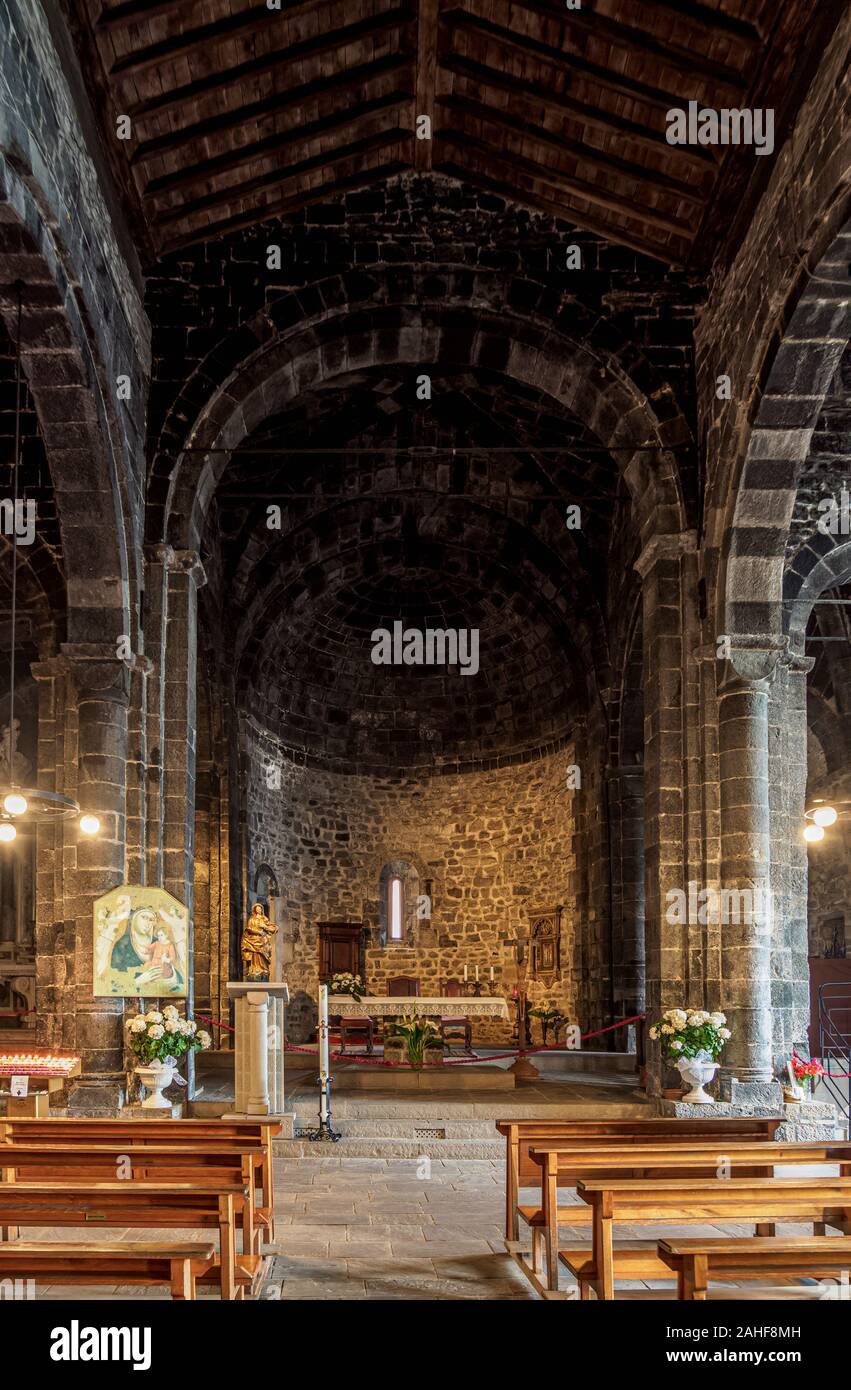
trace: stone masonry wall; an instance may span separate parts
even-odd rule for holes
[[[280,884],[279,914],[285,941],[292,940],[293,958],[284,971],[295,999],[292,1021],[312,1016],[303,995],[316,999],[318,980],[318,921],[362,921],[367,929],[366,983],[370,993],[383,994],[390,975],[417,975],[422,994],[437,992],[442,978],[461,978],[465,962],[472,979],[477,965],[484,981],[494,966],[494,992],[510,1000],[515,978],[514,936],[528,923],[527,910],[565,904],[562,920],[562,977],[552,988],[530,984],[533,998],[554,1000],[575,1019],[578,982],[575,975],[573,944],[577,930],[571,876],[575,866],[573,792],[566,790],[566,767],[574,760],[570,749],[529,764],[491,771],[410,781],[333,774],[278,759],[276,745],[252,729],[248,738],[250,765],[248,797],[249,883],[259,862],[271,864]],[[432,881],[433,915],[416,923],[414,946],[379,946],[379,875],[384,864],[400,858],[415,864],[424,894],[426,878]],[[476,1041],[509,1042],[511,1023],[483,1021],[473,1024]],[[267,788],[269,766],[280,771],[280,789]]]

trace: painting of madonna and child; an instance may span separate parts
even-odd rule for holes
[[[187,992],[187,967],[188,909],[163,889],[123,885],[96,900],[94,906],[94,996],[133,997],[185,996]]]

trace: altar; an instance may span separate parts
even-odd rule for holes
[[[398,1017],[407,1012],[413,1011],[427,1017],[457,1017],[509,1019],[508,1007],[505,998],[489,996],[470,997],[426,996],[365,996],[358,1001],[348,995],[330,995],[328,1001],[329,1014],[353,1017]]]

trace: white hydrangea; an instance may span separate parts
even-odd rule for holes
[[[676,1030],[672,1025],[668,1023],[661,1024],[660,1033],[664,1035],[672,1035]]]
[[[680,1041],[675,1039],[670,1044],[671,1051],[680,1051],[683,1045]]]
[[[212,1042],[212,1039],[210,1034],[204,1030],[200,1030],[197,1034],[197,1038],[200,1043],[202,1049],[206,1049],[210,1047]]]
[[[180,1032],[180,1027],[179,1020],[175,1018],[167,1017],[163,1026],[166,1034],[174,1034]]]
[[[179,1017],[179,1011],[176,1006],[169,1004],[163,1008],[163,1016],[167,1019],[175,1019]]]
[[[160,1024],[163,1022],[163,1014],[157,1010],[150,1010],[145,1016],[147,1023]]]
[[[153,1039],[160,1039],[164,1034],[164,1027],[160,1024],[154,1023],[149,1026],[148,1033],[149,1037]]]
[[[710,1021],[717,1029],[727,1023],[726,1017],[721,1011],[716,1011],[710,1014]]]
[[[650,1027],[649,1031],[649,1035],[650,1039],[654,1041],[658,1040],[659,1036],[659,1031],[658,1027],[654,1025]]]
[[[732,1035],[730,1030],[725,1027],[719,1028],[719,1037],[724,1040],[729,1040]]]
[[[145,1019],[140,1016],[135,1016],[129,1023],[129,1029],[131,1033],[138,1034],[146,1031],[147,1025]]]

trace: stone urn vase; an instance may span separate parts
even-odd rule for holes
[[[681,1096],[683,1102],[693,1104],[714,1104],[713,1098],[703,1088],[712,1081],[718,1069],[719,1063],[713,1060],[709,1052],[700,1052],[693,1058],[681,1057],[674,1063],[688,1089]]]
[[[139,1065],[134,1069],[136,1074],[148,1093],[141,1103],[142,1108],[154,1110],[171,1110],[171,1103],[162,1093],[172,1082],[175,1070],[174,1066],[158,1063],[147,1066]]]

